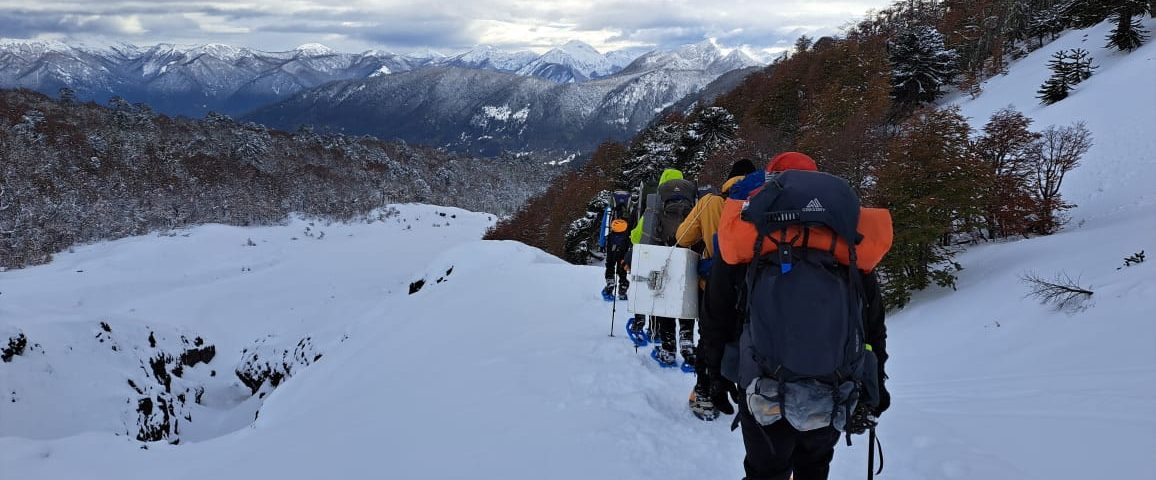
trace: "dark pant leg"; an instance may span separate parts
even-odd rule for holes
[[[686,339],[693,340],[694,336],[695,319],[679,319],[678,324],[678,339]]]
[[[619,260],[616,264],[618,279],[618,291],[621,295],[627,293],[630,283],[628,279],[628,273],[625,267],[625,263]]]
[[[745,480],[787,480],[791,474],[791,458],[796,446],[796,431],[785,420],[781,420],[768,427],[761,427],[744,407],[739,413],[746,454],[744,461]]]
[[[833,457],[835,445],[838,441],[840,433],[832,427],[826,427],[821,429],[800,433],[792,459],[792,464],[796,480],[827,480],[830,468],[830,463]]]
[[[676,319],[665,317],[655,317],[658,323],[658,334],[663,350],[670,351],[677,351],[676,326]]]

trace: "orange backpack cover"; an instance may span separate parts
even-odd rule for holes
[[[741,214],[746,201],[737,199],[727,199],[724,205],[718,232],[718,246],[723,259],[727,264],[739,264],[748,263],[754,259],[753,249],[758,235],[755,225],[742,219]],[[856,247],[858,269],[868,272],[874,270],[891,247],[893,240],[893,228],[891,214],[887,209],[873,208],[861,208],[857,231],[864,237]],[[834,232],[825,227],[811,227],[806,247],[825,251],[830,250],[832,242],[835,238]],[[837,239],[835,253],[836,260],[845,265],[850,264],[848,247],[844,239]],[[764,242],[761,254],[766,254],[778,250],[774,242]],[[800,238],[798,234],[802,227],[794,226],[788,229],[788,238]],[[792,244],[803,247],[801,240],[797,240]]]

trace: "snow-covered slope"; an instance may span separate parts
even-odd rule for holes
[[[659,370],[644,353],[636,353],[624,337],[608,338],[610,310],[597,294],[601,271],[592,267],[574,267],[523,244],[475,240],[493,217],[438,207],[402,206],[400,215],[364,225],[310,225],[302,221],[271,228],[198,227],[171,237],[140,237],[81,248],[45,266],[0,274],[0,323],[9,332],[20,330],[34,346],[0,366],[5,393],[0,406],[0,472],[22,478],[265,478],[541,478],[545,471],[552,478],[688,478],[704,469],[738,475],[736,457],[741,449],[723,424],[700,424],[684,408],[692,377]],[[197,336],[217,348],[212,362],[188,368],[173,386],[205,387],[200,402],[186,401],[179,445],[136,442],[139,393],[126,381],[157,383],[136,359],[179,342],[179,335]],[[264,355],[294,350],[302,338],[309,338],[308,358],[275,391],[266,385],[254,396],[236,376],[256,347]],[[149,331],[172,341],[150,347]]]
[[[658,367],[620,335],[608,337],[611,306],[600,300],[601,268],[571,266],[521,243],[476,241],[491,217],[438,207],[401,206],[398,214],[373,223],[312,226],[303,221],[272,228],[198,227],[170,237],[138,237],[80,248],[48,265],[0,274],[0,334],[25,333],[30,345],[0,369],[0,476],[7,478],[544,478],[685,479],[741,477],[742,441],[724,422],[700,423],[685,408],[693,377]],[[1107,27],[1072,33],[1013,66],[1009,76],[993,79],[979,99],[958,102],[979,126],[992,111],[1013,103],[1037,120],[1037,127],[1083,119],[1095,134],[1096,146],[1067,180],[1064,196],[1077,204],[1070,227],[1050,237],[982,245],[963,253],[957,291],[926,291],[888,319],[892,406],[878,430],[887,454],[884,478],[898,480],[1156,478],[1156,415],[1156,263],[1124,267],[1122,258],[1140,250],[1156,252],[1156,207],[1144,181],[1156,175],[1150,126],[1156,125],[1151,79],[1156,78],[1156,41],[1126,56],[1093,49],[1102,67],[1074,96],[1052,107],[1034,107],[1034,91],[1047,73],[1039,66],[1051,50],[1080,44],[1097,48]],[[183,402],[181,445],[134,441],[142,389],[154,398],[204,386],[201,402]],[[1097,292],[1083,308],[1063,313],[1025,298],[1019,275],[1029,270],[1046,275],[1064,270]],[[160,350],[178,355],[196,345],[196,336],[216,348],[213,360],[186,368],[165,393],[149,361]],[[254,355],[294,366],[279,387],[261,386],[255,394],[232,372],[263,365]],[[831,478],[860,478],[865,468],[865,440],[849,448],[839,444]],[[620,308],[615,330],[627,315]]]

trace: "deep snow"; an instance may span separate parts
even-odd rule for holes
[[[600,300],[601,268],[571,266],[521,243],[477,241],[492,217],[447,208],[403,205],[398,215],[373,223],[311,226],[303,219],[281,227],[245,228],[206,225],[167,236],[145,236],[78,248],[47,265],[0,274],[0,334],[23,331],[37,347],[0,366],[0,478],[740,478],[741,436],[728,430],[729,421],[699,422],[685,408],[693,377],[658,367],[620,334],[626,313],[620,308],[613,338],[608,337],[610,305]],[[1108,27],[1102,26],[1069,33],[989,82],[980,98],[958,102],[979,127],[993,111],[1012,103],[1037,120],[1036,128],[1085,120],[1097,144],[1065,183],[1064,198],[1078,204],[1068,229],[1049,237],[980,245],[962,254],[958,291],[926,291],[888,319],[892,406],[878,430],[886,452],[885,480],[1156,478],[1156,300],[1156,267],[1152,261],[1124,268],[1122,258],[1141,250],[1156,253],[1156,194],[1149,184],[1156,174],[1152,133],[1156,130],[1156,41],[1126,56],[1098,48]],[[212,363],[189,368],[180,384],[205,387],[204,405],[194,404],[180,445],[133,441],[136,394],[124,380],[144,380],[137,358],[153,351],[144,332],[157,332],[159,349],[181,350],[180,335],[201,336],[219,351]],[[321,357],[262,398],[252,397],[233,374],[245,350],[264,343],[292,346],[307,336]],[[1047,75],[1041,66],[1052,51],[1078,45],[1090,49],[1102,67],[1074,96],[1052,107],[1035,106],[1034,91]],[[1027,298],[1019,276],[1027,271],[1070,274],[1097,292],[1080,310],[1060,312]],[[857,478],[865,474],[865,439],[851,448],[839,445],[831,478]],[[412,281],[426,282],[410,296]]]

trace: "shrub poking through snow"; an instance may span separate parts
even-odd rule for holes
[[[1030,290],[1028,296],[1038,298],[1042,303],[1054,305],[1057,310],[1074,310],[1080,308],[1084,302],[1092,296],[1094,292],[1079,285],[1078,279],[1073,279],[1066,273],[1062,272],[1057,274],[1052,280],[1045,279],[1037,274],[1029,272],[1021,276],[1021,280],[1028,285]]]
[[[27,337],[21,332],[14,336],[9,338],[6,346],[0,349],[0,360],[6,363],[11,362],[14,357],[17,356],[22,355],[27,347],[28,343]]]

